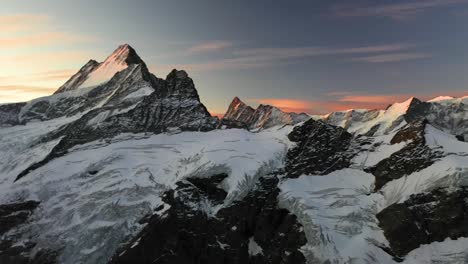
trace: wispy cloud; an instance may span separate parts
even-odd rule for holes
[[[412,1],[403,3],[386,4],[363,6],[355,6],[351,5],[343,6],[335,6],[333,10],[335,14],[340,17],[359,17],[378,16],[389,17],[395,19],[404,19],[426,11],[430,9],[451,6],[468,3],[468,0],[422,0],[416,1]]]
[[[321,56],[328,55],[353,54],[360,54],[382,52],[392,52],[404,50],[413,46],[411,45],[398,43],[396,44],[380,45],[345,48],[314,47],[283,48],[260,48],[240,50],[235,52],[235,54],[246,56],[254,56],[253,59],[285,59],[301,57]]]
[[[387,54],[383,54],[370,56],[354,58],[352,59],[356,61],[361,61],[371,63],[378,63],[395,62],[411,60],[412,60],[429,58],[433,56],[431,54],[421,53],[391,53]]]
[[[230,69],[248,69],[265,67],[269,67],[280,64],[282,65],[295,63],[300,58],[310,58],[320,56],[342,56],[344,60],[351,60],[372,63],[377,63],[392,62],[428,58],[432,55],[415,51],[416,45],[405,43],[394,43],[392,44],[376,45],[356,47],[345,47],[337,48],[308,46],[310,47],[276,48],[255,48],[231,50],[230,54],[233,58],[218,59],[200,63],[195,63],[162,65],[160,64],[150,67],[157,72],[164,73],[169,71],[174,68],[181,68],[196,72],[207,71],[212,71]]]
[[[50,18],[49,16],[40,14],[17,14],[13,15],[6,15],[0,16],[0,32],[5,33],[11,33],[11,32],[15,33],[20,31],[25,32],[23,31],[28,31],[35,30],[43,26],[49,22]]]
[[[49,95],[54,92],[54,88],[41,87],[33,86],[9,85],[0,86],[0,93],[1,103],[22,102],[30,100],[39,97]]]
[[[47,45],[60,43],[61,46],[65,43],[74,43],[94,40],[96,38],[81,35],[62,32],[48,32],[46,33],[41,33],[28,35],[24,35],[13,37],[0,37],[0,49],[8,49],[26,47],[35,47]]]
[[[54,70],[42,72],[31,73],[19,75],[0,76],[0,83],[24,83],[31,82],[38,83],[36,82],[59,81],[65,81],[70,78],[73,74],[77,72],[77,69],[65,69],[63,70]]]
[[[212,42],[208,42],[200,44],[193,46],[188,49],[188,52],[193,53],[203,53],[208,52],[219,51],[227,48],[232,46],[232,43],[227,41],[216,41]]]
[[[51,16],[40,14],[16,14],[12,15],[0,15],[0,61],[8,62],[0,65],[0,84],[3,88],[3,95],[5,95],[5,87],[19,87],[16,92],[21,93],[21,87],[43,86],[52,87],[58,85],[71,75],[65,76],[70,72],[68,69],[91,58],[90,52],[77,51],[74,45],[83,42],[96,41],[95,37],[77,33],[72,33],[61,30],[57,30],[57,23]],[[73,48],[69,50],[50,52],[59,45],[62,47],[68,46]],[[42,72],[47,68],[57,72]],[[1,98],[3,102],[5,98]]]

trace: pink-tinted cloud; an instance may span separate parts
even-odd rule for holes
[[[217,51],[222,50],[231,46],[232,46],[232,43],[227,41],[217,41],[213,42],[209,42],[200,44],[192,47],[188,49],[189,52],[194,53],[200,53]]]

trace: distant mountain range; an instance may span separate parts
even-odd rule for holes
[[[26,102],[0,105],[0,263],[315,263],[468,263],[468,97],[438,97],[426,102],[413,98],[390,105],[386,110],[347,110],[314,117],[304,113],[287,113],[274,106],[260,105],[255,109],[235,97],[221,119],[211,116],[201,101],[193,81],[184,70],[173,70],[163,79],[152,74],[133,48],[126,44],[120,46],[103,62],[89,61],[52,95]]]

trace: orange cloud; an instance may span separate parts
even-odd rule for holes
[[[251,102],[267,105],[272,105],[277,107],[287,112],[309,112],[313,109],[318,106],[317,102],[311,101],[291,99],[280,99],[268,98],[265,98],[261,99],[249,99],[246,101]]]
[[[13,15],[8,15],[0,16],[0,32],[5,33],[24,31],[28,31],[33,30],[45,25],[50,19],[47,15],[35,14],[17,14]]]
[[[34,47],[47,45],[60,43],[61,46],[64,43],[73,43],[93,40],[95,38],[78,35],[60,32],[49,32],[47,33],[41,33],[29,35],[25,35],[13,37],[6,37],[0,38],[0,48],[9,49],[13,48],[28,47],[34,46]]]
[[[0,96],[1,100],[0,103],[4,103],[21,102],[32,100],[32,99],[52,94],[56,89],[52,88],[32,86],[8,85],[0,86]]]
[[[334,92],[327,94],[328,98],[321,100],[303,100],[274,98],[254,99],[249,99],[246,101],[255,103],[273,105],[287,112],[303,112],[311,114],[325,114],[337,111],[343,111],[351,109],[384,109],[391,104],[398,102],[402,102],[413,96],[414,96],[421,100],[428,100],[441,95],[446,95],[456,97],[467,96],[466,92],[458,92],[460,91],[449,92],[449,91],[443,94],[438,93],[416,94],[398,94],[376,95],[351,95],[347,92]]]

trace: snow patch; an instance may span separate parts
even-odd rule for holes
[[[250,237],[249,240],[248,248],[248,252],[250,256],[261,255],[263,255],[263,250],[256,242],[253,237]]]

